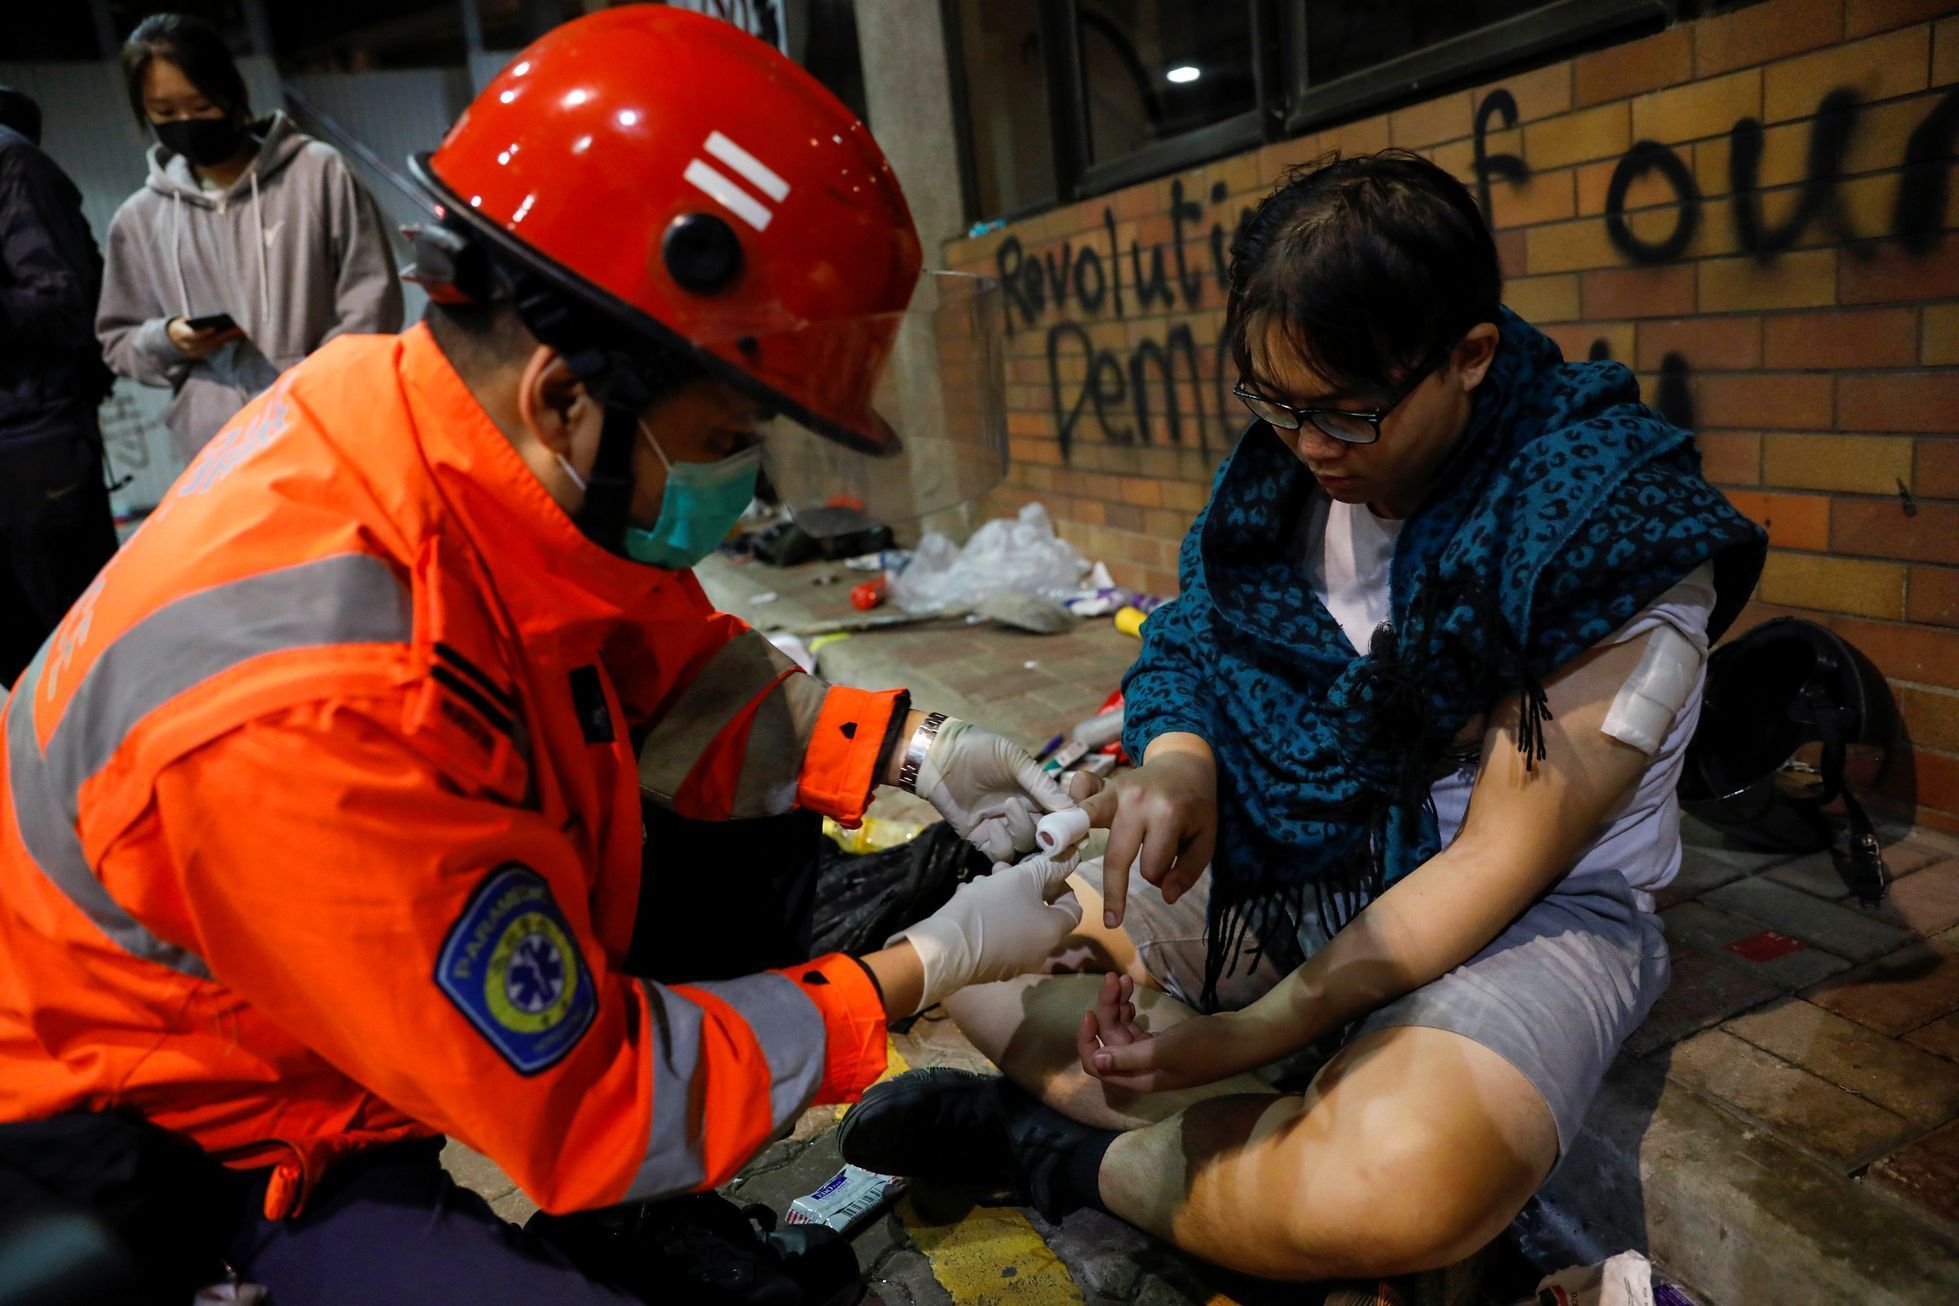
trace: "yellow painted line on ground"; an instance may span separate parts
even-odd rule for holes
[[[915,1247],[926,1256],[935,1278],[958,1306],[1081,1306],[1085,1299],[1068,1272],[1019,1210],[1005,1207],[973,1207],[951,1224],[933,1224],[906,1198],[898,1209]]]

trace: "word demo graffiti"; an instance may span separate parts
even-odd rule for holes
[[[1196,312],[1206,308],[1206,285],[1221,305],[1228,282],[1229,235],[1220,212],[1228,193],[1222,181],[1210,187],[1209,206],[1188,197],[1181,177],[1169,186],[1170,240],[1145,247],[1137,239],[1129,242],[1127,279],[1113,210],[1104,208],[1101,239],[1066,242],[1035,257],[1026,252],[1017,236],[1008,235],[997,252],[998,273],[1008,299],[1008,332],[1039,325],[1050,312],[1066,312],[1072,302],[1083,316],[1107,314],[1120,323],[1131,315],[1152,316],[1176,310]],[[1046,344],[1047,376],[1058,437],[1065,459],[1085,410],[1091,412],[1104,438],[1118,445],[1152,441],[1152,393],[1160,395],[1167,434],[1172,442],[1183,443],[1185,412],[1177,397],[1179,371],[1196,398],[1197,445],[1207,447],[1206,426],[1219,408],[1217,392],[1206,396],[1206,372],[1216,392],[1218,343],[1207,343],[1211,367],[1200,366],[1200,347],[1188,323],[1178,322],[1130,347],[1126,362],[1115,349],[1096,347],[1088,328],[1075,319],[1049,325]],[[1185,229],[1202,231],[1207,216],[1211,218],[1204,249],[1193,259]],[[1247,214],[1243,209],[1234,218],[1231,237]],[[1134,422],[1124,419],[1125,405]]]
[[[1099,229],[1035,253],[1010,232],[996,250],[996,269],[1007,296],[1009,334],[1045,329],[1045,377],[1062,457],[1067,461],[1086,420],[1111,444],[1190,443],[1208,454],[1213,436],[1229,441],[1238,426],[1229,363],[1220,340],[1200,340],[1186,318],[1223,308],[1227,291],[1230,249],[1250,210],[1240,204],[1233,212],[1224,182],[1194,196],[1180,177],[1168,183],[1168,238],[1121,242],[1114,210],[1105,207]],[[1856,231],[1840,200],[1842,162],[1859,129],[1863,105],[1858,93],[1843,88],[1824,94],[1808,124],[1806,163],[1793,203],[1778,223],[1764,217],[1760,176],[1766,131],[1751,117],[1734,122],[1729,134],[1727,215],[1741,251],[1767,263],[1816,229],[1866,259],[1874,239],[1893,239],[1914,257],[1929,254],[1943,238],[1950,170],[1959,141],[1959,87],[1939,99],[1910,133],[1896,171],[1897,187],[1887,231]],[[1641,139],[1617,158],[1603,203],[1607,235],[1618,254],[1640,266],[1676,261],[1690,246],[1708,207],[1693,170],[1676,147]],[[1533,171],[1522,154],[1490,151],[1491,133],[1516,127],[1520,110],[1510,90],[1498,88],[1477,104],[1473,119],[1471,184],[1487,218],[1494,186],[1527,184]],[[1673,226],[1656,240],[1634,232],[1626,203],[1635,184],[1651,173],[1671,189]],[[1685,384],[1689,359],[1668,357],[1657,402],[1675,418],[1690,421]],[[1139,334],[1135,318],[1163,322]],[[1123,324],[1123,331],[1097,333],[1103,323]],[[1099,343],[1121,335],[1122,345]]]

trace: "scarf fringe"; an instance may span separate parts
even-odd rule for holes
[[[1342,869],[1306,879],[1302,884],[1253,892],[1235,900],[1214,878],[1201,1001],[1206,1010],[1216,1010],[1219,981],[1235,972],[1249,949],[1254,967],[1259,956],[1275,951],[1270,935],[1275,927],[1294,931],[1310,907],[1329,941],[1386,889],[1390,823],[1396,810],[1435,817],[1432,790],[1440,766],[1451,770],[1480,757],[1480,743],[1458,743],[1452,739],[1436,745],[1405,750],[1390,792],[1373,792],[1354,817],[1365,829],[1363,848]],[[1468,671],[1484,702],[1493,702],[1514,691],[1519,701],[1518,749],[1529,773],[1547,758],[1546,724],[1554,719],[1543,684],[1530,667],[1519,635],[1501,613],[1490,589],[1473,581],[1464,584],[1423,586],[1407,618],[1416,647],[1403,649],[1386,623],[1375,631],[1368,655],[1374,662],[1376,728],[1418,733],[1429,718],[1428,671],[1435,663],[1438,616],[1466,605],[1474,609],[1476,625],[1491,635]]]

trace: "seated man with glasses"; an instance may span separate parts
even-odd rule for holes
[[[843,1156],[873,1170],[1009,1186],[1054,1218],[1089,1204],[1229,1268],[1280,1278],[1372,1277],[1434,1267],[1467,1256],[1504,1228],[1570,1147],[1608,1065],[1668,982],[1668,956],[1651,897],[1681,862],[1675,783],[1698,712],[1704,652],[1739,612],[1760,570],[1766,539],[1702,478],[1692,437],[1639,403],[1636,378],[1617,362],[1565,362],[1552,342],[1500,304],[1501,276],[1489,231],[1463,185],[1416,155],[1392,151],[1295,171],[1254,213],[1234,250],[1225,333],[1254,422],[1227,462],[1181,550],[1181,595],[1145,625],[1143,653],[1125,678],[1126,748],[1143,766],[1083,803],[1108,830],[1100,926],[1068,942],[1106,975],[1057,974],[965,989],[946,1005],[1005,1078],[920,1070],[872,1090],[841,1127]],[[1292,1093],[1248,1073],[1312,1049],[1324,1064]]]

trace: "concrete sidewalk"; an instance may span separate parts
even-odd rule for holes
[[[1857,908],[1827,854],[1788,860],[1729,849],[1704,827],[1689,825],[1686,865],[1660,905],[1673,953],[1674,983],[1616,1065],[1577,1145],[1512,1233],[1534,1252],[1595,1261],[1625,1247],[1646,1250],[1662,1271],[1708,1303],[1948,1303],[1959,1301],[1959,840],[1926,831],[1889,830],[1885,854],[1898,881],[1880,911]],[[1029,1210],[941,1208],[920,1193],[857,1237],[859,1254],[884,1302],[1135,1303],[1152,1306],[1268,1298],[1094,1213],[1050,1227]],[[910,687],[916,704],[976,719],[1035,748],[1098,708],[1138,650],[1104,618],[1047,638],[973,624],[860,633],[823,647],[819,672],[842,684]],[[849,614],[847,591],[862,575],[820,563],[786,571],[714,559],[700,573],[716,602],[760,625],[786,627]],[[755,1161],[729,1192],[779,1208],[835,1173],[834,1109],[821,1109]],[[926,1019],[894,1043],[895,1063],[985,1066],[948,1021]],[[1452,1300],[1513,1301],[1528,1295],[1528,1276],[1516,1268]],[[499,1208],[520,1216],[527,1204],[501,1180]],[[479,1165],[469,1174],[487,1191],[501,1179]]]

